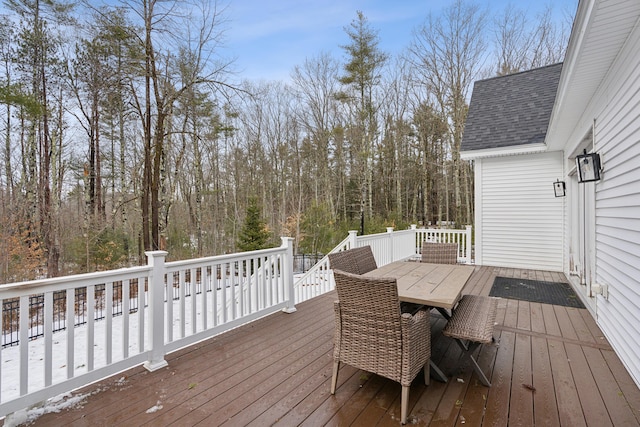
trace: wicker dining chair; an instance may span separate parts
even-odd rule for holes
[[[405,425],[407,418],[410,384],[420,371],[424,372],[425,384],[429,385],[429,361],[431,353],[429,312],[425,307],[414,314],[402,313],[398,297],[396,280],[389,278],[370,278],[334,270],[338,300],[334,304],[335,315],[334,360],[331,388],[331,394],[335,394],[340,363],[345,363],[352,366],[384,377],[400,383],[402,387],[401,400],[401,422]]]
[[[377,268],[377,264],[370,246],[364,246],[362,247],[354,248],[335,253],[329,254],[329,260],[331,268],[354,274],[364,274]]]
[[[367,245],[362,247],[354,248],[350,250],[354,256],[356,264],[358,267],[358,274],[364,274],[376,269],[377,269],[377,264],[371,248],[371,247]]]
[[[421,262],[425,263],[444,264],[457,264],[458,256],[458,243],[447,243],[423,242],[421,254]]]
[[[355,274],[359,274],[359,269],[354,256],[351,250],[340,251],[342,252],[330,253],[328,256],[331,269],[335,270],[339,270],[350,273]]]

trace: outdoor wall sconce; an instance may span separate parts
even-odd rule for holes
[[[565,197],[566,193],[566,186],[564,181],[561,181],[557,180],[557,181],[553,183],[554,187],[554,191],[555,197]]]
[[[576,156],[576,163],[579,175],[578,178],[578,182],[582,183],[587,182],[597,181],[601,179],[601,167],[599,154],[595,153],[587,153],[585,149],[583,154]]]

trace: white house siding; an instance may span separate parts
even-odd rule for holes
[[[541,269],[549,271],[563,271],[563,241],[564,236],[563,217],[565,198],[555,198],[552,183],[564,176],[562,152],[552,152],[476,159],[476,197],[481,199],[477,205],[476,220],[476,262],[483,265],[531,269]]]
[[[640,353],[637,348],[640,341],[640,73],[640,29],[636,26],[623,51],[595,98],[591,109],[596,115],[595,133],[596,150],[600,153],[604,171],[602,180],[596,184],[596,281],[609,287],[608,301],[598,295],[596,310],[598,323],[630,372],[636,383],[640,385]]]

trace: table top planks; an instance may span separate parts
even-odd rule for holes
[[[403,301],[427,305],[433,307],[452,309],[461,297],[462,290],[474,271],[474,267],[469,265],[434,264],[415,262],[398,261],[380,267],[364,275],[371,277],[388,277],[397,279],[399,299]]]

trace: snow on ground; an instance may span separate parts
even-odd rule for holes
[[[31,423],[41,416],[50,413],[56,413],[66,409],[81,408],[86,399],[91,394],[81,394],[73,396],[70,392],[50,399],[49,400],[46,405],[33,408],[20,410],[5,418],[4,427],[12,427]]]
[[[0,380],[2,401],[7,402],[20,396],[20,346],[1,348],[0,358],[1,368]],[[23,410],[10,415],[5,420],[5,426],[15,426],[31,422],[44,414],[81,406],[88,395],[76,395],[67,393],[50,399],[42,406]],[[43,336],[28,342],[28,361],[29,365],[28,390],[32,391],[44,388],[44,372],[45,340]],[[52,384],[59,383],[67,379],[67,331],[63,330],[53,333],[52,368]],[[88,326],[85,324],[74,327],[74,377],[88,372]],[[93,350],[94,354],[94,370],[106,365],[106,321],[102,319],[94,322]],[[120,315],[112,318],[112,363],[123,359],[124,339],[124,316]],[[139,354],[139,319],[138,312],[129,314],[129,339],[128,348],[129,356]],[[181,338],[181,302],[174,299],[173,310],[173,340]],[[185,297],[184,306],[184,329],[188,335],[191,330],[191,297]],[[196,320],[200,329],[202,324],[200,298],[198,300]],[[123,387],[126,383],[126,379],[122,377],[113,385]],[[209,301],[208,317],[210,322],[214,314]],[[145,310],[144,325],[148,328],[148,310]],[[159,401],[151,410],[156,411],[163,408]],[[145,341],[144,350],[148,350],[149,344]],[[103,390],[99,389],[95,393]]]

